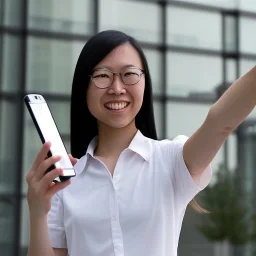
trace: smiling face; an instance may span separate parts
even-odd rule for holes
[[[95,71],[93,75],[94,79],[94,83],[90,80],[87,92],[87,104],[91,113],[98,121],[98,126],[106,126],[114,128],[123,128],[128,126],[128,125],[135,128],[135,118],[142,105],[145,86],[145,79],[143,73],[142,76],[140,69],[143,70],[143,67],[141,59],[138,53],[132,45],[127,43],[117,47],[112,51],[100,62],[94,67]],[[103,85],[107,84],[109,80],[113,75],[113,80],[111,84],[108,88],[101,89],[96,86],[97,84]],[[123,82],[120,76],[114,75],[110,72],[122,73]],[[141,75],[141,77],[138,83],[134,84],[132,83],[137,80],[137,75]],[[130,83],[134,85],[126,85]]]

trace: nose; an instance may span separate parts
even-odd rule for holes
[[[116,75],[114,75],[112,84],[111,85],[109,88],[108,93],[110,94],[114,94],[118,95],[125,94],[126,92],[125,85],[122,81],[120,76]]]

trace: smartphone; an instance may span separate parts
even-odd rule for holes
[[[75,171],[71,162],[68,156],[68,154],[57,127],[48,105],[42,95],[36,94],[29,94],[24,97],[24,101],[30,114],[34,124],[36,128],[42,142],[43,143],[50,141],[52,145],[48,153],[48,157],[49,156],[59,155],[63,157],[46,171],[50,171],[56,168],[62,168],[64,174],[60,176],[53,182],[60,182],[65,181],[76,175]]]

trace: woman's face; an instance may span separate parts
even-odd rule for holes
[[[138,53],[132,45],[127,43],[116,48],[111,52],[99,63],[94,68],[93,76],[94,83],[90,80],[89,86],[87,92],[87,101],[88,107],[91,113],[98,121],[98,125],[106,125],[113,128],[123,128],[130,124],[135,125],[135,117],[139,111],[142,105],[145,86],[145,78],[140,69],[143,69],[141,58]],[[136,84],[130,85],[125,85],[120,76],[114,75],[110,72],[121,73],[125,83],[133,83],[138,80],[139,80]],[[105,87],[110,84],[109,88],[100,89],[95,85],[100,85],[100,87]],[[137,76],[140,75],[140,80]]]

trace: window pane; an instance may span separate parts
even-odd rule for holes
[[[207,115],[211,105],[180,103],[170,102],[167,106],[167,121],[168,119],[167,126],[167,138],[172,139],[179,135],[191,136],[201,125],[204,121]],[[213,172],[217,169],[220,163],[223,163],[223,146],[216,156],[212,163]]]
[[[219,13],[212,13],[204,12],[196,10],[192,10],[175,7],[170,6],[167,10],[168,11],[167,20],[167,40],[168,44],[178,46],[188,47],[203,48],[214,50],[221,50],[221,17]],[[184,17],[186,17],[186,22],[184,22]]]
[[[194,3],[198,4],[207,5],[215,7],[226,8],[236,8],[237,6],[237,0],[179,0],[177,1],[189,3]],[[169,0],[167,1],[171,1],[173,0]]]
[[[28,22],[29,28],[43,30],[68,33],[88,34],[92,34],[94,31],[94,0],[71,0],[73,1],[65,0],[39,0],[35,1],[31,0],[29,2],[29,12]]]
[[[236,80],[237,76],[236,71],[236,61],[232,59],[227,59],[226,62],[226,73],[227,81],[225,82],[232,83]]]
[[[153,89],[153,94],[156,95],[162,95],[163,93],[163,84],[162,80],[163,76],[162,54],[158,51],[154,50],[145,50],[144,48],[144,52],[148,61],[149,68],[151,76]]]
[[[235,17],[230,16],[226,16],[225,19],[225,27],[226,25],[225,33],[226,31],[225,40],[225,51],[229,52],[233,52],[237,50],[237,44],[236,25],[236,21]]]
[[[222,61],[220,57],[203,56],[188,54],[169,52],[167,56],[168,69],[167,76],[167,91],[169,95],[181,96],[188,97],[188,96],[195,97],[206,97],[211,99],[215,98],[214,89],[222,83]]]
[[[29,243],[29,225],[30,227],[29,218],[29,211],[28,207],[27,200],[26,198],[23,198],[21,206],[21,237],[20,235],[21,241],[20,240],[21,250],[21,256],[26,256],[27,254],[27,250]]]
[[[16,27],[20,27],[23,25],[22,22],[22,5],[24,1],[18,0],[9,0],[7,1],[5,0],[3,5],[4,7],[4,16],[3,14],[4,20],[4,25],[9,26]]]
[[[252,33],[252,31],[256,31],[256,20],[251,18],[243,17],[242,16],[239,20],[239,26],[240,36],[239,40],[240,46],[240,51],[243,53],[251,53],[256,54],[256,50],[255,46],[256,42],[256,34],[254,33]]]
[[[8,35],[4,35],[3,38],[3,64],[1,68],[2,68],[2,73],[3,79],[2,90],[10,92],[17,91],[20,86],[21,78],[21,69],[20,71],[21,65],[21,40],[19,37],[15,36]]]
[[[20,125],[18,122],[18,118],[19,112],[16,103],[2,100],[0,103],[0,163],[0,193],[11,193],[15,192],[16,187],[15,189],[17,173],[18,172],[23,170],[17,170],[17,164],[18,154],[17,149],[18,139],[22,139],[18,137],[18,130],[20,129]]]
[[[27,186],[25,178],[37,154],[42,147],[42,143],[31,118],[29,112],[25,108],[25,119],[24,144],[23,157],[24,161],[23,170],[23,186],[22,190],[25,195],[27,190]],[[70,107],[69,103],[61,102],[56,102],[48,101],[48,104],[56,123],[62,138],[66,147],[68,154],[70,151],[70,147],[69,142],[66,138],[69,133],[70,124],[69,126],[70,118]]]
[[[43,92],[67,93],[70,94],[72,85],[73,75],[77,60],[80,53],[84,44],[79,42],[69,41],[66,42],[58,40],[53,40],[33,38],[31,37],[28,41],[28,55],[27,78],[27,90],[36,90],[38,93]]]
[[[155,121],[157,132],[158,137],[159,139],[163,138],[163,114],[162,116],[163,110],[163,103],[159,102],[156,102],[155,100],[154,105],[154,113]]]
[[[13,241],[14,239],[14,232],[13,234],[14,226],[14,202],[13,197],[7,196],[0,196],[0,231],[1,229],[0,236],[0,241],[1,255],[14,255],[14,247],[16,246]]]
[[[128,1],[110,0],[106,1],[104,0],[100,0],[99,16],[100,20],[99,19],[100,30],[113,29],[117,29],[129,34],[133,36],[137,39],[143,41],[154,43],[160,43],[162,40],[161,10],[158,4],[152,3],[146,3],[135,1]],[[151,14],[147,15],[142,16],[143,13]]]
[[[239,3],[239,9],[244,10],[242,11],[256,12],[256,9],[255,0],[240,0]]]

